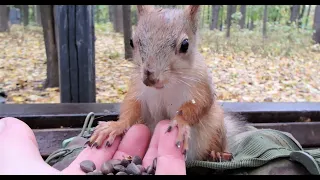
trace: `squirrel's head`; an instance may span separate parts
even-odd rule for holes
[[[137,8],[139,21],[138,21],[136,29],[132,38],[129,43],[133,49],[133,58],[139,69],[143,83],[147,86],[153,87],[160,89],[165,86],[179,81],[179,76],[186,75],[182,72],[188,71],[193,65],[194,58],[193,57],[197,51],[197,39],[198,19],[199,5],[190,5],[183,9],[158,9],[149,5],[138,5]]]

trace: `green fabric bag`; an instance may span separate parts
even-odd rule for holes
[[[298,174],[307,174],[320,175],[320,149],[304,150],[297,140],[289,133],[279,131],[270,129],[257,129],[251,126],[249,131],[236,135],[230,139],[230,151],[233,155],[233,160],[228,162],[193,161],[187,163],[187,174],[249,174],[255,175]],[[59,170],[66,168],[77,156],[85,147],[85,145],[92,132],[93,128],[91,128],[94,118],[94,113],[90,112],[87,116],[81,133],[76,137],[66,139],[62,144],[62,148],[56,151],[49,156],[46,161],[48,164]]]
[[[231,145],[230,150],[234,157],[233,161],[227,162],[192,161],[194,162],[187,163],[187,168],[191,168],[198,167],[197,170],[200,168],[212,169],[220,171],[223,170],[232,174],[232,170],[238,174],[268,174],[295,173],[291,172],[292,168],[299,170],[299,174],[308,174],[320,175],[320,149],[304,150],[296,139],[289,133],[279,131],[270,129],[257,129],[251,126],[251,130],[237,135],[229,140]],[[308,172],[302,171],[304,170],[298,167],[300,163]],[[273,165],[264,166],[271,162]],[[258,167],[262,167],[258,171]]]

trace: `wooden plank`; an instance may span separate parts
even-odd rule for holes
[[[300,143],[304,147],[320,147],[320,122],[313,122],[309,123],[257,123],[251,124],[259,129],[263,128],[270,129],[274,129],[291,133]],[[47,156],[54,151],[61,148],[62,141],[68,138],[76,136],[80,133],[81,129],[79,128],[65,128],[61,129],[52,129],[34,130],[35,135],[39,145],[40,152],[42,156]]]
[[[93,9],[94,9],[92,5],[76,5],[76,22],[75,33],[76,37],[75,41],[77,46],[78,67],[79,77],[79,94],[82,96],[79,96],[79,102],[96,102],[96,94],[95,71],[95,46],[94,41],[95,37],[94,28],[94,16]]]
[[[76,10],[76,6],[74,5],[69,5],[67,6],[68,14],[65,15],[68,17],[68,25],[67,23],[68,33],[66,37],[67,38],[68,38],[69,64],[70,82],[70,92],[71,100],[70,102],[79,102],[79,84],[78,69],[79,65],[78,58],[76,40],[76,18],[75,14]],[[61,72],[62,71],[66,70],[63,68],[61,68]],[[62,85],[69,86],[66,84],[60,84]],[[63,102],[67,102],[69,101],[60,101]]]
[[[120,103],[116,103],[74,103],[63,103],[59,104],[0,104],[0,117],[16,117],[24,121],[33,129],[42,128],[60,128],[60,126],[67,127],[82,127],[86,115],[90,112],[94,112],[97,117],[103,116],[105,117],[98,119],[101,121],[116,120],[119,112]],[[246,117],[248,122],[255,123],[293,122],[299,122],[302,117],[306,119],[309,118],[313,122],[320,122],[320,103],[220,103],[227,112],[239,113]]]
[[[116,120],[119,110],[119,104],[108,104],[86,103],[80,103],[82,104],[74,103],[65,103],[61,104],[1,104],[0,109],[0,118],[5,117],[15,117],[23,121],[29,125],[32,129],[45,128],[54,128],[67,127],[82,128],[86,115],[91,112],[95,113],[96,117],[104,116],[105,117],[98,119],[102,121],[112,120]],[[96,122],[93,124],[96,125]]]
[[[68,10],[67,6],[61,5],[55,5],[54,8],[55,22],[55,26],[56,38],[58,54],[59,66],[59,71],[60,93],[61,91],[60,96],[61,102],[63,102],[67,101],[71,102],[71,76],[70,72],[69,55],[69,40],[67,39],[68,31],[68,18],[67,13],[68,15]]]
[[[94,31],[93,9],[91,5],[56,5],[55,10],[56,27],[58,34],[57,38],[58,50],[58,54],[60,65],[60,94],[62,103],[91,103],[96,101],[95,71],[94,58],[95,60]]]

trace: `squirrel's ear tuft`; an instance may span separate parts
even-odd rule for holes
[[[152,5],[137,5],[138,16],[141,16],[150,12],[155,9],[154,8]]]
[[[191,23],[194,33],[195,33],[198,27],[198,15],[200,11],[200,5],[188,5],[187,7],[186,5],[185,11]]]

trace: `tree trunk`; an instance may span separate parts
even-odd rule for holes
[[[35,21],[37,25],[41,26],[41,22],[42,24],[41,19],[41,14],[40,7],[43,5],[35,5]]]
[[[202,9],[201,10],[202,15],[202,19],[201,23],[202,21],[202,27],[201,25],[202,29],[204,25],[204,19],[205,15],[204,10],[205,10],[205,6],[204,5]]]
[[[231,15],[235,13],[236,13],[237,7],[237,5],[232,5],[232,11]]]
[[[212,5],[212,18],[211,23],[210,30],[217,29],[218,27],[219,15],[220,5]]]
[[[308,26],[308,22],[310,14],[311,9],[311,5],[309,5],[309,6],[306,19],[305,26],[306,28]]]
[[[220,25],[220,31],[224,30],[223,29],[224,22],[223,24],[224,20],[223,22],[224,19],[224,15],[223,17],[224,14],[223,11],[224,13],[223,9],[223,5],[221,5],[221,12]]]
[[[291,8],[290,22],[288,23],[291,24],[292,22],[296,22],[299,16],[300,6],[301,5],[293,5]]]
[[[36,10],[35,5],[31,5],[31,7],[32,11],[30,15],[30,19],[31,21],[35,21],[35,10],[36,12],[35,8]]]
[[[124,38],[125,55],[125,59],[132,60],[132,47],[130,45],[130,40],[132,35],[132,31],[131,14],[131,5],[122,5],[123,13],[123,20]]]
[[[114,24],[115,32],[123,33],[123,18],[122,5],[114,5],[116,6],[115,9],[115,15]]]
[[[263,24],[263,38],[266,38],[267,36],[267,21],[268,15],[267,10],[268,6],[266,4],[264,8]]]
[[[27,5],[23,5],[23,12],[22,10],[23,16],[23,22],[24,26],[27,26],[29,23],[29,6]]]
[[[252,9],[251,8],[250,17],[250,21],[249,30],[253,30],[254,28],[254,21]]]
[[[233,8],[233,5],[227,5],[227,30],[226,37],[229,38],[230,36],[231,21],[231,17]]]
[[[114,15],[115,11],[114,10],[115,8],[114,7],[116,6],[112,5],[108,5],[108,11],[109,17],[109,21],[113,23],[114,21]]]
[[[210,22],[210,5],[208,5],[207,17],[207,21]],[[209,22],[209,24],[210,24],[210,23]]]
[[[245,26],[246,18],[246,5],[241,5],[240,7],[240,11],[242,15],[242,16],[239,22],[240,27],[242,30]]]
[[[275,20],[274,18],[274,22],[279,22],[280,24],[280,12],[281,11],[277,10]]]
[[[55,31],[54,14],[53,5],[41,5],[40,7],[41,19],[41,23],[43,27],[43,32],[45,44],[46,53],[47,61],[47,78],[44,84],[44,88],[53,87],[59,87],[59,80],[58,57],[57,46],[56,42]]]
[[[0,5],[0,32],[4,32],[9,31],[9,14],[8,10],[7,5]]]
[[[314,17],[314,23],[313,27],[315,31],[315,33],[313,35],[313,39],[316,43],[320,44],[320,5],[316,5]]]
[[[298,18],[299,18],[299,21],[302,19],[304,14],[306,5],[302,5],[302,9],[300,14]]]

